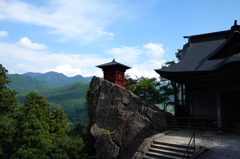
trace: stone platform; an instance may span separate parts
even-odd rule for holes
[[[212,131],[196,130],[195,132],[196,146],[202,146],[206,147],[207,151],[200,156],[199,159],[240,159],[240,135],[238,134],[224,133],[219,133],[216,131]],[[147,148],[151,142],[151,140],[155,140],[163,142],[167,142],[170,143],[187,145],[194,130],[182,129],[180,130],[168,131],[160,133],[151,137],[147,139],[146,138],[146,143],[142,144],[142,147],[139,148],[138,157],[136,154],[135,159],[139,158],[141,156],[140,152],[144,153],[144,152]]]

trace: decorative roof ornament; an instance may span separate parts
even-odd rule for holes
[[[237,24],[237,20],[234,20],[234,24],[231,28],[232,31],[240,31],[240,26],[238,25]]]

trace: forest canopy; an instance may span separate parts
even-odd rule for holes
[[[0,64],[0,137],[0,158],[2,159],[35,158],[43,159],[54,158],[65,159],[69,158],[74,159],[91,158],[86,154],[84,142],[80,133],[76,133],[76,130],[71,130],[67,123],[68,121],[67,116],[61,108],[58,108],[50,112],[50,105],[44,98],[44,97],[34,92],[31,92],[25,96],[24,104],[22,106],[18,105],[18,101],[16,97],[17,92],[8,88],[6,86],[10,81],[7,75],[9,71]]]

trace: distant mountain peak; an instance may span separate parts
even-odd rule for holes
[[[50,72],[42,73],[36,73],[30,72],[22,74],[23,75],[25,75],[36,78],[37,80],[46,82],[55,87],[60,87],[69,85],[76,82],[81,82],[90,83],[92,77],[84,77],[80,75],[77,75],[73,77],[69,77],[65,75],[62,73],[55,72],[53,71],[48,71]]]

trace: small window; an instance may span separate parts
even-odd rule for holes
[[[180,84],[180,88],[178,96],[179,104],[180,105],[186,105],[186,86],[184,84]]]

